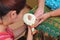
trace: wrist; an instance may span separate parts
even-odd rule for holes
[[[51,18],[51,13],[47,13],[49,19],[50,16]]]

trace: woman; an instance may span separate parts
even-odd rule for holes
[[[12,27],[11,29],[11,25],[17,23],[17,22],[21,22],[20,18],[21,19],[20,15],[21,17],[21,14],[19,12],[25,7],[26,1],[27,0],[0,0],[0,33],[1,37],[0,35],[0,40],[15,40],[13,39],[20,35],[22,35],[22,34],[26,29],[26,27],[24,23],[23,22],[21,26],[21,24],[15,24],[18,26],[19,25],[19,28],[15,29],[14,30],[15,26],[14,28]]]

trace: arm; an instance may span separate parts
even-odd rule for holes
[[[59,9],[46,13],[42,15],[39,19],[41,21],[37,21],[39,22],[38,25],[48,18],[50,17],[59,16],[60,16],[60,7]]]
[[[30,27],[28,27],[28,33],[27,40],[33,40],[33,37],[32,32]]]
[[[36,25],[36,27],[48,18],[54,16],[60,16],[60,7],[59,9],[46,13],[45,13],[41,16],[37,17],[38,19],[34,25],[35,27]]]
[[[38,7],[43,9],[44,11],[45,0],[38,0]]]
[[[53,16],[60,16],[60,7],[59,9],[49,12],[48,12],[51,18],[52,15]]]
[[[45,0],[38,0],[38,8],[35,13],[35,15],[36,17],[41,16],[44,12]]]

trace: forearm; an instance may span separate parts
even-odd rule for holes
[[[28,32],[27,40],[33,40],[33,36],[29,33]]]
[[[40,8],[44,9],[45,4],[45,0],[38,0],[38,8]]]
[[[33,40],[33,36],[30,28],[28,28],[28,31],[27,40]]]
[[[52,15],[53,16],[60,16],[60,7],[59,9],[49,12],[48,12],[51,18]]]
[[[33,14],[37,17],[41,16],[44,12],[45,0],[38,0],[38,7],[35,13]]]

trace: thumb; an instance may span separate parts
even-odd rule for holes
[[[41,24],[44,20],[43,16],[42,18],[41,16],[39,19],[38,25]]]
[[[42,15],[39,19],[39,24],[43,22],[44,20],[44,16]]]
[[[41,19],[38,24],[40,24],[45,20]]]

